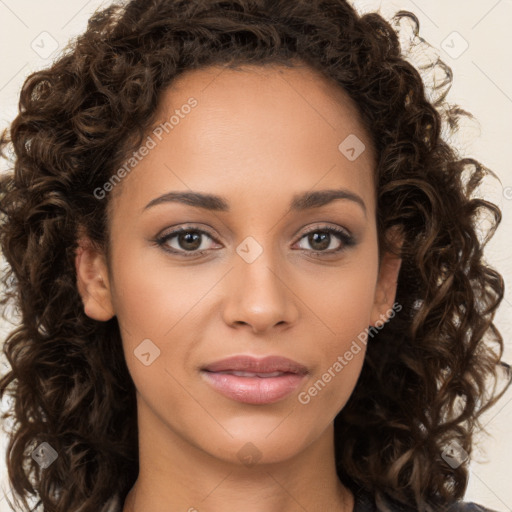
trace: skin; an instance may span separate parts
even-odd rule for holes
[[[344,92],[308,67],[246,66],[238,70],[210,67],[183,73],[163,95],[157,118],[164,121],[192,97],[199,102],[116,187],[110,198],[111,253],[108,258],[82,235],[76,258],[77,281],[87,316],[103,322],[116,315],[121,327],[126,362],[137,391],[140,474],[124,504],[123,512],[213,511],[232,512],[353,511],[354,497],[335,475],[333,420],[353,392],[364,360],[365,345],[331,381],[306,404],[298,402],[298,394],[310,388],[367,327],[387,318],[393,305],[401,259],[384,252],[379,266],[373,174],[375,154],[355,106]],[[201,366],[235,354],[284,355],[308,367],[309,373],[298,391],[273,404],[250,405],[228,399],[209,386],[198,371]],[[189,258],[171,254],[151,241],[160,234],[190,223],[192,228],[209,230],[199,241],[206,254]],[[230,212],[210,211],[169,201],[144,210],[146,204],[166,192],[191,190],[223,196],[230,205]],[[291,197],[305,191],[345,188],[363,199],[367,212],[355,201],[344,199],[300,212],[289,211]],[[356,244],[329,256],[311,254],[343,247],[343,242],[333,234],[324,248],[303,234],[307,228],[343,227],[356,238]],[[349,134],[356,134],[367,148],[352,162],[337,147]],[[138,345],[147,337],[160,349],[160,355],[147,367],[133,354]],[[238,255],[237,247],[250,235],[264,251],[251,264]],[[245,464],[238,451],[251,442],[260,458],[254,466]],[[166,244],[183,254],[188,248],[175,237]]]

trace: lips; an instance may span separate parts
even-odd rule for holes
[[[299,363],[285,357],[279,356],[268,356],[260,359],[250,356],[239,355],[224,359],[210,364],[204,367],[203,370],[214,372],[248,372],[260,374],[271,374],[275,372],[299,374],[304,374],[308,372],[307,368]]]
[[[238,376],[243,377],[254,377],[267,378],[280,376],[285,374],[287,372],[278,371],[270,373],[251,372],[241,371],[237,371],[227,370],[229,371],[214,372],[221,374],[229,374]]]
[[[244,355],[227,358],[210,364],[201,369],[202,376],[216,391],[233,400],[249,404],[270,404],[283,399],[297,389],[309,371],[305,366],[290,359],[280,356],[270,356],[260,359]]]

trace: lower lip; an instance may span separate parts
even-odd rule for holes
[[[202,373],[210,385],[216,390],[228,398],[241,402],[249,404],[268,404],[276,402],[284,398],[296,390],[306,375],[289,373],[276,377],[243,377],[230,374],[216,372],[202,371]]]

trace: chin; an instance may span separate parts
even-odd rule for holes
[[[233,436],[224,435],[213,444],[211,436],[207,441],[207,446],[202,447],[214,456],[227,462],[239,464],[251,467],[257,464],[270,464],[283,462],[294,457],[307,448],[316,437],[313,432],[298,432],[291,424],[287,424],[286,420],[279,426],[280,421],[274,421],[270,428],[268,422],[259,429],[252,423],[245,428],[239,423],[239,431],[228,430]],[[292,437],[289,433],[294,432]]]

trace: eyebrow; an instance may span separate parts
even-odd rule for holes
[[[366,206],[362,198],[358,195],[346,189],[334,189],[330,190],[310,191],[294,195],[290,204],[290,209],[295,212],[299,212],[309,209],[322,207],[336,200],[348,200],[354,202],[360,206],[366,217],[367,211]],[[157,205],[170,202],[176,202],[203,209],[222,212],[229,212],[230,208],[226,199],[220,196],[205,193],[195,192],[169,192],[151,200],[142,210],[146,210]]]

